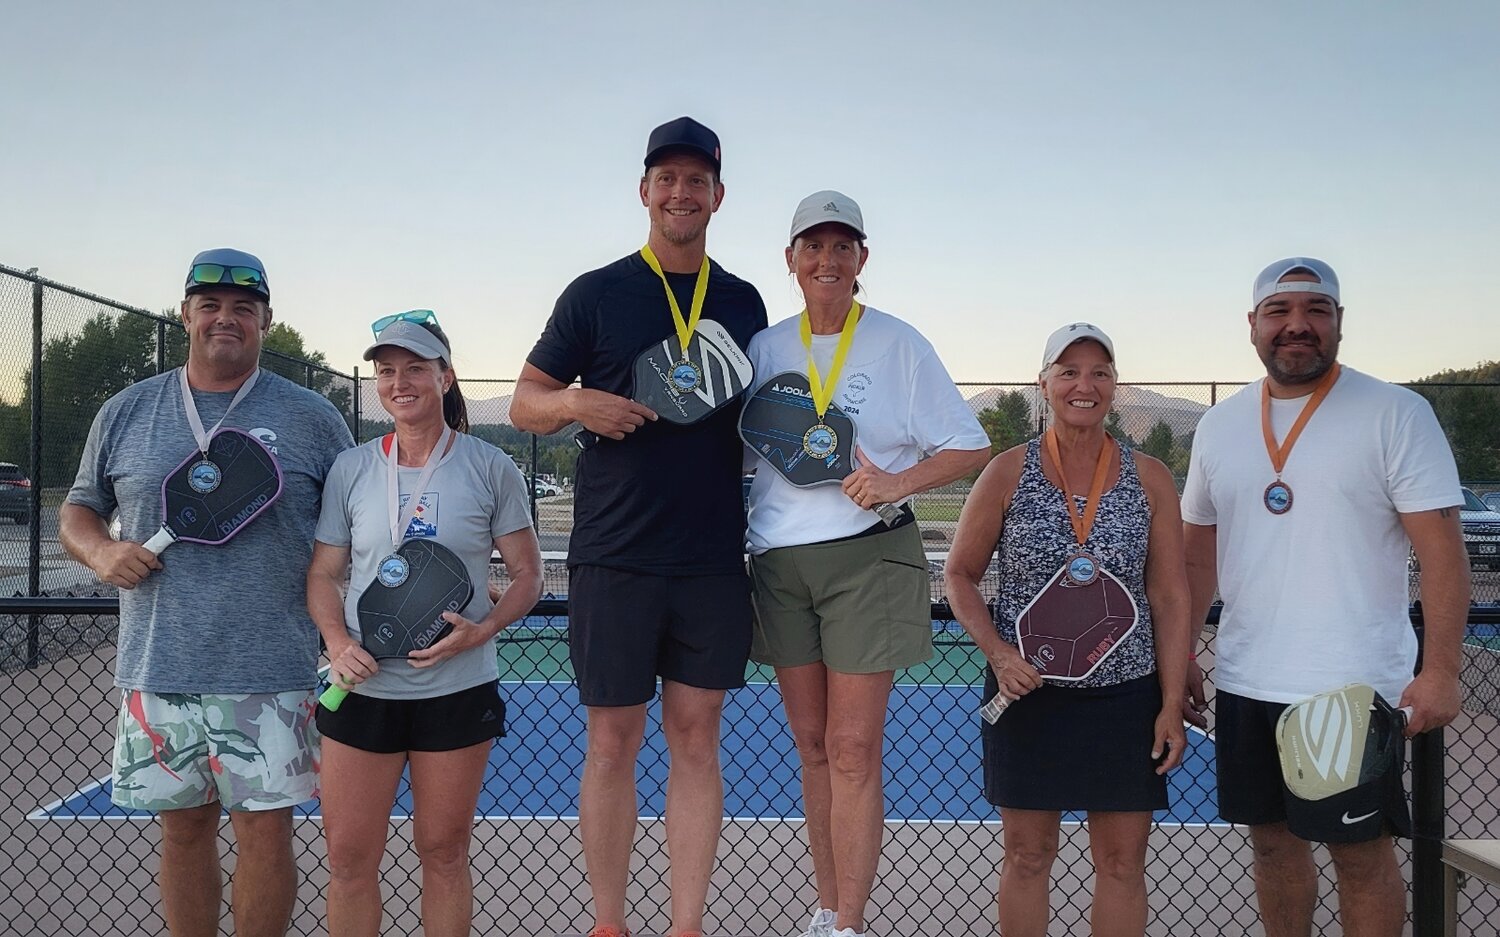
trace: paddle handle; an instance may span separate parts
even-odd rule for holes
[[[980,714],[985,721],[993,725],[998,721],[1013,700],[1006,696],[1003,689],[980,708]]]
[[[319,696],[319,703],[330,712],[336,712],[349,694],[349,690],[336,685],[331,685]]]
[[[875,505],[872,509],[876,512],[884,523],[889,527],[893,527],[900,521],[903,516],[902,508],[898,505],[885,503]]]
[[[167,546],[174,542],[177,538],[169,528],[162,526],[157,533],[143,543],[144,548],[159,556]]]

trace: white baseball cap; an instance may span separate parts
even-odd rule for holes
[[[1329,296],[1335,304],[1339,304],[1339,281],[1331,266],[1320,260],[1307,257],[1290,257],[1271,264],[1262,270],[1254,281],[1252,309],[1257,308],[1266,299],[1275,294],[1291,292],[1310,292]],[[1281,278],[1292,272],[1307,272],[1317,277],[1317,281],[1296,281],[1280,282]]]
[[[839,192],[832,190],[823,190],[809,195],[800,202],[794,214],[791,226],[790,241],[795,241],[799,235],[818,225],[832,222],[848,226],[863,240],[866,236],[860,208],[854,200]]]
[[[1116,360],[1112,340],[1097,326],[1084,322],[1076,322],[1059,328],[1050,335],[1046,343],[1041,368],[1044,372],[1057,361],[1068,347],[1079,341],[1090,340],[1097,342],[1103,347],[1112,363]]]

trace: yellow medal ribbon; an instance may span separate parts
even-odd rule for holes
[[[651,248],[647,245],[641,249],[641,255],[645,261],[661,280],[664,288],[680,343],[683,360],[688,360],[688,347],[702,313],[710,271],[709,259],[705,255],[697,275],[689,316],[685,321],[680,307],[661,265]]]
[[[851,343],[863,308],[856,300],[851,306],[839,338],[831,364],[827,382],[823,381],[813,356],[810,317],[805,307],[801,314],[799,325],[801,340],[808,353],[808,372],[810,388],[816,412],[820,421],[824,419]]]

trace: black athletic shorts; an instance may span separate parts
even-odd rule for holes
[[[422,699],[384,699],[350,693],[336,712],[319,705],[315,717],[322,736],[365,751],[386,754],[414,751],[433,752],[457,750],[505,736],[506,708],[496,682],[492,681],[446,695]]]
[[[1380,778],[1345,793],[1317,801],[1304,800],[1291,793],[1283,779],[1275,737],[1276,722],[1288,705],[1241,697],[1219,689],[1215,702],[1216,728],[1215,735],[1219,812],[1223,819],[1234,824],[1259,825],[1285,821],[1291,833],[1311,842],[1351,843],[1371,841],[1386,833],[1411,837],[1411,819],[1404,786],[1405,744],[1399,746],[1398,764]]]
[[[663,576],[635,573],[605,567],[582,565],[570,569],[569,604],[569,646],[582,704],[589,706],[626,706],[647,703],[655,694],[657,677],[704,689],[733,689],[743,686],[751,642],[752,612],[748,577],[742,572],[721,575]]]

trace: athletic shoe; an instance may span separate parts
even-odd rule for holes
[[[800,937],[829,937],[833,932],[833,928],[836,918],[836,913],[830,909],[819,908],[811,918],[805,931]]]
[[[857,932],[852,928],[842,928],[844,929],[832,930],[829,937],[867,937],[863,932]]]
[[[622,931],[611,926],[600,925],[595,927],[589,931],[588,937],[631,937],[628,928]]]

